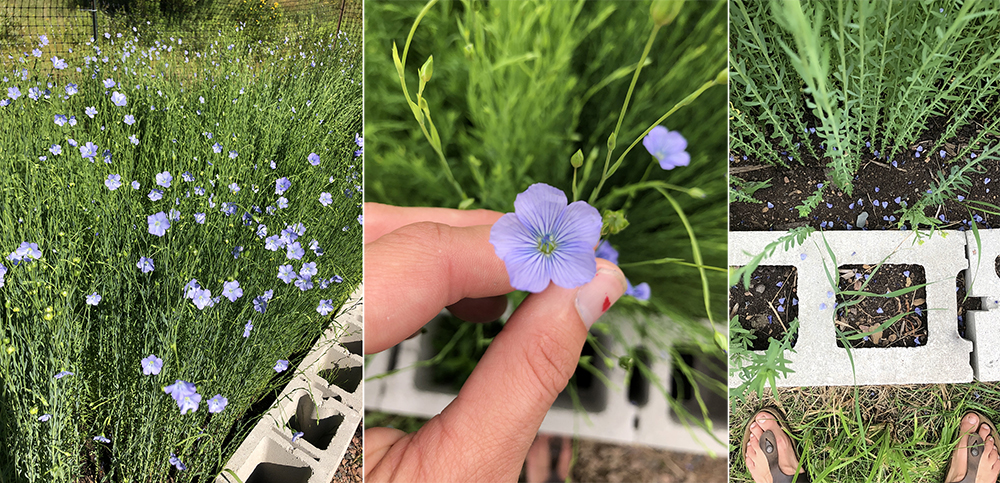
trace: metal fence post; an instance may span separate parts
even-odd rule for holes
[[[92,20],[93,36],[95,44],[96,45],[98,41],[98,24],[97,13],[98,11],[97,0],[92,0],[92,11],[91,9]]]
[[[341,30],[341,25],[345,8],[346,6],[346,1],[348,0],[341,0],[341,9],[338,21],[337,27],[337,31],[338,37]]]

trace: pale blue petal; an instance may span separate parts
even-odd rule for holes
[[[678,153],[669,154],[660,160],[660,165],[662,169],[667,170],[682,166],[688,166],[690,162],[690,155],[686,152],[680,152]]]
[[[507,213],[500,218],[492,227],[490,233],[490,243],[494,246],[496,255],[501,259],[506,261],[512,251],[518,248],[536,246],[537,243],[535,239],[514,213]]]
[[[565,194],[557,188],[541,183],[535,183],[523,192],[517,195],[514,203],[516,216],[531,232],[537,234],[550,232],[552,227],[557,221],[560,215],[567,206],[567,199]]]
[[[587,283],[593,279],[596,274],[596,260],[593,251],[586,252],[568,252],[558,249],[553,255],[550,261],[551,278],[554,283],[564,288],[574,288]]]
[[[521,247],[512,252],[510,257],[504,260],[510,279],[511,286],[515,289],[535,293],[543,291],[549,284],[550,278],[549,267],[543,255],[533,248]]]

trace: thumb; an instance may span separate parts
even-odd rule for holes
[[[469,470],[492,481],[516,479],[527,451],[547,412],[574,373],[590,326],[626,291],[626,280],[620,269],[612,263],[599,259],[597,274],[589,283],[574,289],[567,289],[551,284],[542,292],[527,297],[494,340],[455,400],[440,414],[441,426],[453,428],[475,428],[475,431],[449,431],[451,451],[466,453],[470,457],[456,459],[478,467]],[[482,468],[483,462],[491,462],[496,468]]]

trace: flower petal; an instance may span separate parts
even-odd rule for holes
[[[552,227],[568,204],[566,196],[561,190],[543,183],[535,183],[523,192],[517,195],[514,204],[517,217],[532,233],[539,233],[550,232]]]
[[[591,281],[596,274],[596,258],[593,251],[565,251],[560,249],[553,253],[548,263],[551,279],[557,285],[564,288],[576,288]]]

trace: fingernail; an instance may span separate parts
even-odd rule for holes
[[[582,320],[588,329],[623,295],[626,289],[626,283],[623,273],[618,270],[602,268],[597,271],[595,278],[578,289],[575,305]]]

